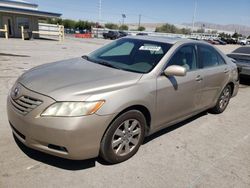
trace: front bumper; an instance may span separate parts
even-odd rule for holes
[[[32,96],[32,97],[41,99],[43,103],[32,111],[25,115],[19,113],[13,105],[11,101],[12,100],[11,96],[8,96],[7,106],[8,118],[13,132],[20,141],[28,147],[53,155],[69,159],[80,160],[97,157],[99,153],[100,142],[105,131],[109,124],[113,120],[113,115],[101,116],[95,114],[87,116],[77,117],[41,117],[40,115],[46,107],[55,102],[54,100],[48,97],[31,91],[23,87],[22,88],[22,94]]]
[[[232,92],[232,97],[235,97],[237,95],[239,88],[239,84],[240,86],[239,81],[238,81],[234,83],[233,94]]]

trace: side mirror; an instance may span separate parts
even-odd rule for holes
[[[164,70],[164,74],[167,76],[185,76],[187,71],[188,70],[184,67],[176,65],[172,65],[168,67]]]

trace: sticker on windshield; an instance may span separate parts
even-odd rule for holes
[[[142,46],[138,49],[140,50],[144,50],[153,51],[157,51],[161,50],[161,47],[159,46]]]

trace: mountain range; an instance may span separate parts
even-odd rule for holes
[[[243,25],[237,24],[227,24],[225,25],[212,23],[204,22],[195,22],[194,29],[195,30],[202,28],[203,28],[207,31],[211,31],[215,30],[219,33],[224,32],[229,34],[233,34],[235,32],[239,33],[245,36],[249,36],[250,34],[250,26]],[[155,31],[155,28],[161,26],[165,24],[163,23],[142,23],[141,25],[145,27],[147,31]],[[174,24],[176,27],[181,28],[188,28],[192,29],[192,23],[184,23],[182,24]],[[128,24],[130,29],[137,29],[138,27],[138,23],[132,23]]]
[[[195,27],[199,28],[203,27],[207,29],[222,31],[236,32],[241,34],[245,36],[249,36],[250,34],[250,26],[243,25],[237,24],[229,24],[225,25],[212,23],[204,22],[195,22]],[[182,25],[191,27],[193,25],[190,23],[183,23]]]

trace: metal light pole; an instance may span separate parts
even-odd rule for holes
[[[197,8],[197,0],[193,0],[195,1],[194,10],[192,24],[192,33],[194,30],[195,20]]]
[[[98,12],[98,16],[99,22],[100,22],[102,18],[101,19],[102,15],[101,13],[102,9],[102,0],[99,0]]]
[[[99,29],[98,29],[102,19],[101,11],[102,7],[102,0],[99,0],[98,9],[98,20],[96,25],[97,27],[96,37],[98,38],[99,36]]]
[[[139,18],[138,27],[139,28],[141,24],[141,14],[139,14]]]

